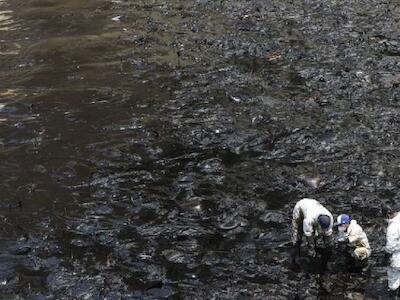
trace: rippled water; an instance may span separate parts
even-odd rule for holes
[[[200,1],[0,0],[0,222],[0,293],[4,299],[296,299],[314,299],[329,296],[339,299],[376,299],[385,295],[385,270],[380,261],[385,226],[378,215],[380,199],[398,199],[398,148],[400,43],[397,31],[399,6],[395,1],[344,2],[340,1],[321,1],[298,3],[287,1]],[[290,214],[294,203],[303,196],[317,197],[335,214],[345,212],[357,218],[368,233],[373,250],[370,274],[349,273],[337,266],[339,252],[330,260],[325,275],[318,270],[319,262],[300,261],[300,270],[292,267],[289,257]]]

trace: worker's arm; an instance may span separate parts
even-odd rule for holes
[[[391,254],[396,251],[399,251],[400,249],[400,228],[396,227],[389,227],[387,232],[386,239],[386,245],[385,250],[386,252]]]
[[[307,238],[313,236],[314,234],[313,221],[309,219],[304,219],[303,222],[303,230],[304,234]]]
[[[356,244],[360,239],[358,236],[354,235],[349,235],[348,238],[349,243],[352,244]]]

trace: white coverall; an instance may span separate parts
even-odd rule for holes
[[[395,290],[399,288],[400,284],[400,212],[395,217],[389,220],[389,224],[387,230],[385,251],[391,254],[390,266],[389,266],[387,271],[388,277],[388,285],[390,290]]]
[[[303,232],[306,237],[316,236],[321,235],[328,236],[332,235],[333,218],[331,213],[323,206],[316,200],[307,198],[305,198],[296,203],[293,212],[292,227],[293,225],[292,237],[292,241],[293,245],[302,240]],[[321,231],[318,222],[318,217],[321,215],[327,215],[331,220],[330,226],[328,230],[324,232]]]
[[[371,255],[370,245],[369,244],[368,239],[365,233],[361,227],[356,220],[351,220],[349,225],[345,233],[344,240],[348,240],[349,246],[354,249],[351,253],[352,257],[359,260],[363,260],[367,258]]]

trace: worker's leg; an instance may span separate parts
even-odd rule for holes
[[[303,221],[303,217],[299,207],[295,206],[294,211],[293,209],[292,229],[292,241],[294,248],[294,254],[298,256],[300,255],[300,247],[302,242],[303,232],[303,227],[302,225]]]
[[[296,205],[293,211],[292,228],[292,242],[294,246],[298,244],[301,244],[302,237],[303,235],[303,229],[302,227],[303,217],[299,208]]]
[[[388,267],[387,273],[388,277],[388,286],[391,291],[395,291],[399,288],[400,284],[400,270],[396,268]]]

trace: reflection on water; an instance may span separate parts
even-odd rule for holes
[[[18,28],[17,25],[13,19],[13,15],[12,17],[13,11],[11,10],[7,10],[7,4],[8,4],[6,0],[0,0],[0,32],[2,31],[6,31],[15,30]]]
[[[12,19],[12,11],[8,11],[7,10],[3,11],[0,11],[0,30],[3,31],[10,30],[10,25],[14,23]]]
[[[5,0],[0,0],[0,31],[2,35],[6,32],[12,31],[18,29],[18,24],[14,22],[13,15],[13,11],[8,9],[8,2]],[[0,56],[11,55],[15,55],[19,54],[19,51],[21,47],[19,43],[11,41],[7,39],[2,39],[0,36]]]

